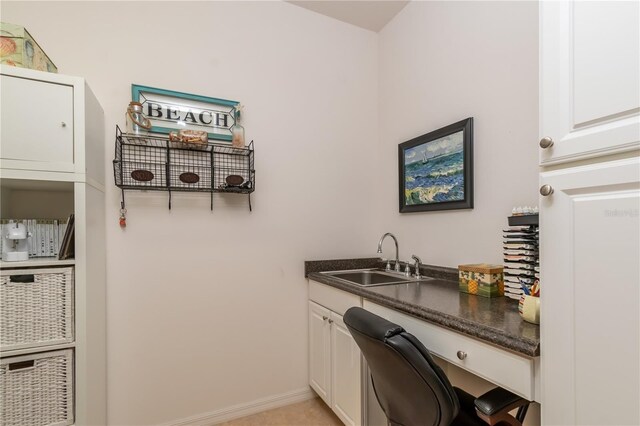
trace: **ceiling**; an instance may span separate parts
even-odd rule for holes
[[[289,0],[288,2],[293,4],[335,19],[358,26],[362,28],[377,32],[381,30],[384,26],[404,8],[409,1],[399,0],[361,0],[357,1],[343,0],[307,0],[297,1]]]

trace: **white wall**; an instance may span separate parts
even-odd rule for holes
[[[420,255],[425,263],[455,267],[463,263],[490,262],[501,263],[501,230],[508,225],[506,219],[514,205],[535,205],[537,201],[538,50],[537,2],[414,2],[409,3],[380,33],[379,66],[379,115],[380,151],[377,195],[378,227],[376,234],[386,231],[394,232],[399,238],[403,258],[409,258],[412,253]],[[398,214],[398,144],[470,116],[474,116],[475,188],[475,208],[468,210]]]
[[[412,2],[378,35],[281,2],[261,2],[156,2],[122,3],[2,2],[2,21],[25,24],[63,73],[86,77],[106,112],[106,149],[110,174],[115,123],[122,125],[132,83],[237,100],[246,104],[244,120],[248,138],[256,141],[257,189],[253,196],[254,212],[249,214],[244,196],[217,197],[211,214],[207,195],[174,195],[173,210],[168,212],[166,194],[128,194],[128,228],[122,232],[118,226],[119,193],[110,179],[107,192],[109,420],[112,425],[159,424],[307,387],[306,287],[302,278],[303,259],[372,256],[379,235],[388,230],[399,236],[402,259],[418,253],[426,263],[449,266],[478,261],[501,262],[500,235],[512,206],[537,203],[538,45],[536,2]],[[469,116],[475,116],[475,210],[401,214],[397,210],[397,144]],[[391,257],[391,243],[384,252]]]
[[[111,425],[159,424],[293,391],[307,389],[307,307],[303,263],[305,259],[372,255],[377,240],[371,233],[374,218],[367,207],[373,195],[373,141],[377,140],[377,35],[283,2],[74,2],[2,2],[2,21],[25,24],[63,73],[85,77],[105,110],[107,167],[108,337],[108,417]],[[245,103],[244,124],[249,139],[255,139],[257,188],[252,198],[254,211],[249,214],[246,198],[233,195],[216,198],[214,212],[210,212],[208,195],[174,195],[173,210],[168,211],[166,193],[128,194],[128,225],[124,232],[118,226],[119,195],[111,176],[115,124],[123,125],[132,83],[236,100]]]
[[[460,264],[483,262],[501,263],[501,230],[507,226],[507,217],[514,205],[536,205],[537,199],[538,167],[538,2],[424,2],[412,1],[380,32],[379,63],[379,170],[376,209],[379,213],[377,233],[392,231],[399,237],[403,259],[417,253],[425,263],[455,267]],[[475,208],[471,210],[398,214],[398,144],[470,116],[474,117]],[[478,396],[495,386],[453,365],[448,365],[447,373],[453,384]],[[540,407],[535,403],[528,412],[525,425],[540,425]]]

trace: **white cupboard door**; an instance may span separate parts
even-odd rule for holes
[[[343,321],[343,317],[331,311],[331,337],[332,359],[332,402],[331,407],[338,417],[348,426],[356,426],[361,424],[361,352]]]
[[[623,425],[640,424],[640,255],[640,158],[607,162],[541,173],[541,184],[551,186],[555,192],[541,199],[540,235],[541,249],[541,324],[542,424],[555,425],[590,424]]]
[[[327,404],[331,407],[331,337],[329,320],[330,314],[329,310],[313,302],[309,301],[309,381],[310,385]]]
[[[1,125],[0,136],[3,167],[36,170],[74,172],[74,152],[73,87],[64,85],[10,76],[2,74],[0,82],[1,112]]]
[[[540,163],[544,165],[559,163],[637,149],[640,144],[640,2],[606,1],[585,2],[581,1],[542,1],[540,7],[540,137],[550,137],[554,143],[550,148],[540,149]]]

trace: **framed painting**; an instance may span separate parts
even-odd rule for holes
[[[167,134],[171,131],[180,130],[205,130],[208,134],[208,138],[223,141],[231,141],[231,128],[235,122],[234,110],[240,102],[191,94],[133,84],[132,89],[132,100],[141,103],[143,108],[143,114],[152,124],[151,133],[163,133]]]
[[[473,118],[471,117],[410,140],[399,145],[399,211],[402,213],[473,208]]]

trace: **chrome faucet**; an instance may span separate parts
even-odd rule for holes
[[[381,238],[379,241],[378,246],[377,253],[382,254],[382,246],[384,239],[388,236],[389,236],[394,240],[395,244],[396,252],[395,265],[394,269],[396,272],[400,272],[399,254],[399,250],[397,238],[392,234],[390,233],[385,233]],[[386,270],[391,270],[390,266],[389,261],[387,261]]]
[[[418,256],[414,255],[412,255],[412,259],[416,262],[414,263],[415,269],[415,277],[416,279],[420,279],[421,277],[420,271],[420,267],[422,263],[420,258]]]

